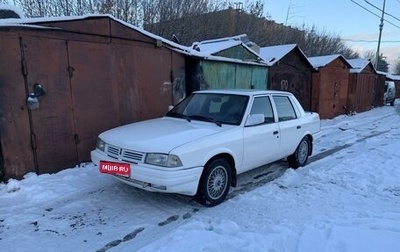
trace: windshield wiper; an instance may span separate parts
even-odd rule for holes
[[[176,112],[171,112],[171,111],[167,113],[166,116],[181,118],[185,119],[189,122],[191,122],[191,120],[189,116]]]
[[[214,119],[213,118],[200,115],[191,115],[188,117],[194,119],[198,119],[200,120],[214,123],[218,126],[220,127],[223,125],[218,121],[217,121]]]

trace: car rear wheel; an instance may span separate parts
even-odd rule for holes
[[[288,160],[289,166],[295,169],[296,168],[303,166],[307,163],[310,151],[311,145],[310,141],[308,137],[304,137],[299,144],[296,150],[293,154],[289,156],[287,160]]]
[[[228,162],[224,159],[219,158],[212,161],[206,166],[201,177],[199,184],[197,193],[195,197],[196,201],[204,205],[212,207],[219,204],[224,201],[229,191],[231,182],[231,168]]]

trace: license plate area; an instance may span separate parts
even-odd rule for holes
[[[105,173],[114,175],[118,175],[126,177],[129,177],[130,175],[131,169],[130,164],[126,163],[113,162],[107,161],[100,161],[99,166],[99,170],[101,173]]]

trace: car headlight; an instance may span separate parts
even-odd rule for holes
[[[178,156],[174,155],[158,153],[150,153],[146,155],[146,157],[145,162],[149,164],[160,166],[169,167],[177,167],[182,166],[182,164]]]
[[[102,140],[103,139],[97,138],[96,145],[96,149],[98,149],[102,151],[105,151],[105,147],[106,143]]]

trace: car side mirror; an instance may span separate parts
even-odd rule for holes
[[[245,122],[245,126],[251,126],[258,125],[264,123],[265,117],[264,119],[264,114],[250,114],[247,119],[246,124]]]

